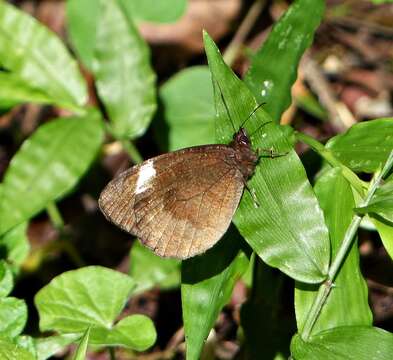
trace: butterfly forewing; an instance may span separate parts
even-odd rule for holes
[[[126,231],[138,237],[142,242],[160,256],[184,259],[202,253],[214,245],[226,231],[240,200],[244,185],[243,175],[236,165],[234,150],[227,145],[206,145],[172,152],[148,160],[126,171],[110,182],[101,194],[99,201],[100,208],[108,219]]]

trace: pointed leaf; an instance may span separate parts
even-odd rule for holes
[[[91,111],[84,117],[73,117],[57,119],[43,125],[28,139],[24,142],[22,146],[14,156],[4,177],[3,188],[3,197],[0,203],[0,233],[3,233],[30,218],[44,209],[49,203],[62,197],[74,187],[95,158],[103,139],[103,132],[101,120],[96,112]]]
[[[85,332],[82,338],[79,343],[78,347],[74,355],[73,360],[84,360],[86,357],[87,349],[89,340],[90,330],[90,326]]]
[[[326,146],[331,149],[336,157],[343,163],[354,171],[372,173],[378,170],[386,161],[393,147],[393,118],[384,118],[360,123],[353,125],[348,131],[343,134],[338,135],[329,140]]]
[[[304,342],[298,334],[294,337],[291,344],[291,351],[292,355],[295,359],[310,360],[320,359],[339,360],[368,360],[373,359],[384,360],[388,360],[392,358],[393,348],[393,334],[381,329],[374,327],[366,327],[344,326],[346,327],[335,328],[318,334],[311,338],[311,342]]]
[[[279,122],[282,114],[291,103],[291,88],[297,77],[297,68],[302,55],[312,42],[314,34],[321,21],[324,12],[325,4],[324,0],[296,0],[292,4],[275,25],[268,37],[260,49],[252,58],[250,67],[245,77],[245,82],[251,90],[259,103],[266,103],[264,109],[269,113],[273,120]]]
[[[248,261],[245,255],[239,249],[242,240],[238,234],[233,234],[231,231],[222,238],[218,244],[201,256],[197,256],[182,263],[182,283],[181,287],[183,316],[187,353],[186,358],[189,360],[195,360],[199,359],[205,341],[214,325],[220,311],[230,298],[235,283],[247,269]]]
[[[161,144],[163,149],[171,151],[191,146],[215,143],[215,134],[214,122],[215,117],[213,89],[212,85],[210,72],[207,66],[196,66],[185,69],[179,72],[167,81],[160,89],[160,98],[163,104],[163,109],[168,135],[168,144],[163,144],[163,134],[165,130],[161,127],[157,126],[157,140]]]
[[[342,326],[363,325],[372,325],[372,314],[368,302],[368,294],[367,285],[359,268],[359,253],[356,240],[353,245],[340,270],[330,294],[313,328],[313,335],[321,331]],[[315,191],[323,210],[330,235],[332,252],[332,258],[336,254],[342,241],[353,216],[353,208],[355,204],[350,185],[342,175],[339,168],[333,168],[322,175],[318,180],[315,186]],[[295,307],[298,327],[300,334],[313,302],[317,295],[318,287],[297,282],[295,292]]]
[[[392,259],[393,259],[393,226],[389,223],[377,220],[378,219],[372,218],[372,222],[373,222],[381,238],[383,244],[386,250]]]
[[[277,158],[261,158],[253,176],[248,182],[250,188],[254,189],[261,206],[256,209],[249,193],[245,192],[235,215],[234,221],[240,232],[257,254],[268,264],[279,269],[295,279],[311,283],[321,282],[325,277],[329,262],[329,239],[322,212],[307,177],[305,170],[281,127],[270,123],[270,118],[261,108],[248,120],[245,126],[251,135],[256,129],[257,133],[251,137],[253,147],[268,149],[273,147],[276,152],[289,152],[285,155]],[[234,132],[231,120],[237,129],[256,107],[256,102],[247,88],[224,63],[215,44],[206,33],[205,46],[215,86],[216,105],[219,117],[216,126],[218,141],[229,143]],[[261,124],[268,124],[258,130]]]
[[[119,2],[115,0],[101,0],[99,24],[96,39],[95,57],[93,64],[93,70],[95,74],[98,93],[108,113],[111,123],[111,130],[115,137],[123,139],[141,136],[146,130],[156,109],[155,86],[155,75],[149,63],[149,48],[139,34],[132,21],[125,13]]]
[[[181,260],[163,258],[156,255],[144,246],[138,241],[135,242],[130,253],[130,276],[136,281],[136,287],[133,292],[134,294],[142,292],[152,288],[156,286],[162,289],[168,289],[180,286],[180,270]]]
[[[27,307],[24,301],[13,297],[9,297],[5,298],[0,298],[0,333],[4,336],[11,338],[18,336],[23,330],[25,326],[27,319]]]
[[[0,1],[0,63],[9,70],[25,81],[29,86],[40,90],[50,96],[55,103],[66,108],[77,111],[81,111],[80,107],[86,104],[87,98],[87,92],[86,85],[79,71],[76,61],[72,58],[64,45],[58,37],[34,18],[4,1]]]

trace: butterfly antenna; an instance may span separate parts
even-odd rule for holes
[[[235,134],[237,131],[233,121],[230,114],[229,109],[225,100],[223,93],[219,84],[217,80],[216,79],[216,83],[220,91],[220,95],[225,107],[226,111],[228,115],[228,117],[232,125]]]
[[[263,103],[262,103],[258,105],[257,106],[250,114],[243,122],[240,127],[243,128],[245,124],[255,113],[259,108],[266,104],[264,101]]]

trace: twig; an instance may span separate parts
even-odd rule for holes
[[[228,46],[223,56],[225,62],[230,66],[233,64],[236,59],[240,49],[243,45],[243,44],[255,22],[258,18],[265,5],[265,0],[256,0],[250,8],[232,40]]]
[[[122,143],[123,147],[129,155],[134,164],[138,164],[142,162],[143,162],[143,158],[138,150],[132,142],[127,140],[122,140]]]
[[[55,202],[51,202],[47,205],[46,210],[52,223],[56,229],[61,230],[64,226],[64,222],[60,212],[59,211]]]

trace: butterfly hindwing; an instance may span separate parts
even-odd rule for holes
[[[129,169],[110,182],[100,196],[99,205],[106,217],[124,230],[138,237],[148,247],[160,256],[173,257],[184,259],[204,252],[215,244],[227,230],[241,197],[244,185],[243,176],[235,164],[233,149],[225,145],[206,145],[176,151],[155,157]]]

